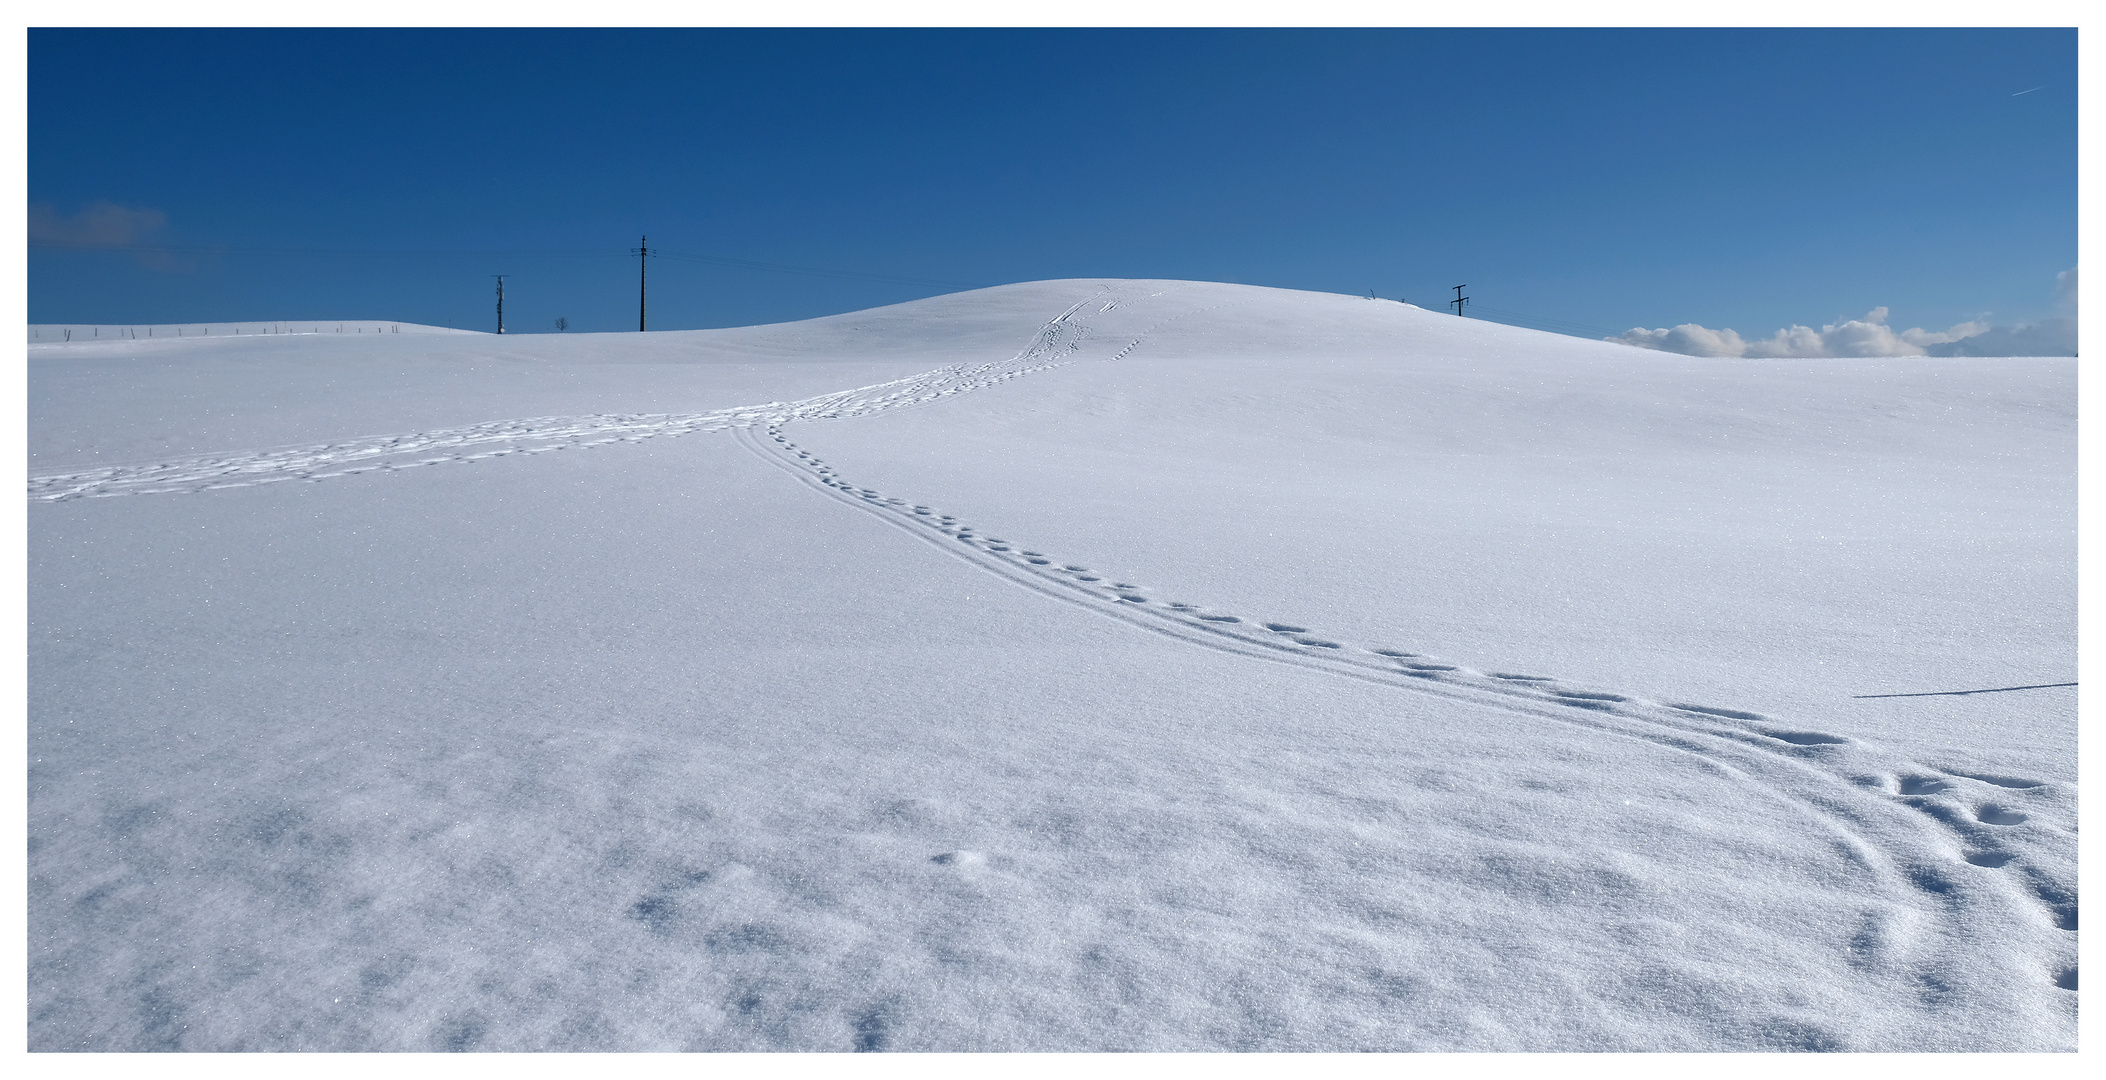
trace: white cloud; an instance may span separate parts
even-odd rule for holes
[[[1732,329],[1715,330],[1693,323],[1659,329],[1634,328],[1609,340],[1651,349],[1700,356],[1783,358],[1788,357],[1971,356],[2076,355],[2077,269],[2073,267],[2057,276],[2056,315],[2037,323],[2000,326],[1981,320],[1970,320],[1941,331],[1913,328],[1897,331],[1887,325],[1888,308],[1877,307],[1862,318],[1814,328],[1797,324],[1777,331],[1769,337],[1748,342]]]
[[[1736,357],[1745,355],[1747,346],[1736,332],[1730,329],[1714,330],[1690,322],[1670,328],[1652,329],[1634,328],[1621,335],[1607,339],[1641,347],[1690,355]]]

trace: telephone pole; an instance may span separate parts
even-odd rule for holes
[[[645,331],[646,297],[646,269],[649,252],[646,235],[640,238],[640,246],[632,250],[631,254],[639,258],[639,332]]]
[[[1459,285],[1452,288],[1457,292],[1457,298],[1449,303],[1456,308],[1455,313],[1461,317],[1463,305],[1470,299],[1462,294],[1462,290],[1467,286]]]
[[[504,297],[503,282],[505,277],[510,275],[492,275],[497,280],[496,291],[497,334],[504,334],[503,317],[503,301]]]

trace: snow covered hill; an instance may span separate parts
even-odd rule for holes
[[[157,341],[163,338],[179,339],[242,336],[353,334],[465,335],[478,332],[419,324],[382,321],[305,320],[283,321],[259,323],[125,324],[29,324],[27,339],[31,345],[88,344],[122,341]]]
[[[626,335],[252,335],[30,344],[30,1044],[33,1049],[2064,1049],[2076,1045],[2075,360],[1706,360],[1586,342],[1360,298],[1182,281],[1073,280],[1013,285],[777,327]]]

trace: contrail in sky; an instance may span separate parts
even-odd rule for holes
[[[2010,96],[2021,96],[2045,87],[2043,86],[2035,86],[2037,87],[2015,93]]]

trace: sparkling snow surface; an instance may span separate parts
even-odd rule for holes
[[[2076,689],[2076,680],[2074,359],[1706,360],[1580,341],[1359,298],[1185,282],[1075,280],[1009,286],[791,325],[637,335],[279,335],[30,344],[29,1046],[33,1049],[1035,1049],[2066,1049],[2076,1045]]]

